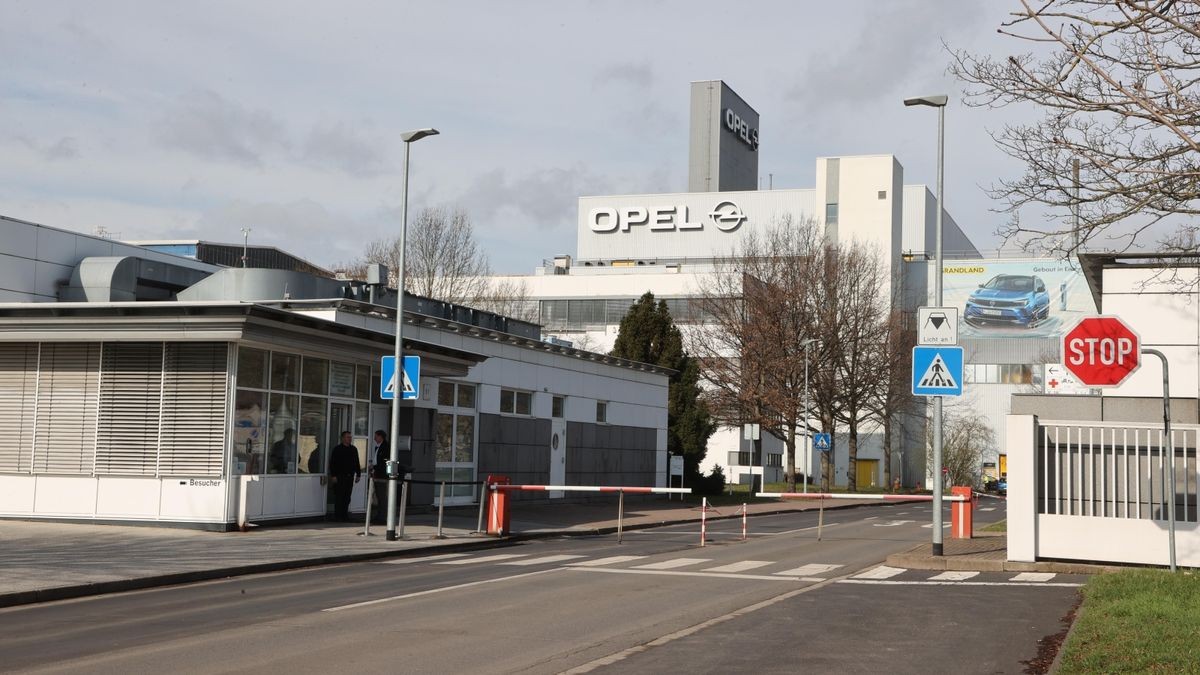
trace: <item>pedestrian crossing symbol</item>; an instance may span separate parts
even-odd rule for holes
[[[915,396],[962,396],[963,362],[963,351],[962,347],[944,346],[918,346],[913,348],[913,370],[912,391]]]
[[[401,371],[402,400],[417,399],[417,389],[419,385],[420,369],[420,356],[404,356],[404,368]],[[380,399],[396,399],[396,388],[397,382],[395,362],[395,356],[383,356],[381,362]]]

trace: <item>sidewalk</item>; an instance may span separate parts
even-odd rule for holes
[[[921,544],[908,551],[887,556],[886,565],[911,569],[934,570],[998,572],[1048,572],[1068,574],[1095,574],[1113,571],[1120,568],[1096,564],[1052,561],[1020,562],[1007,560],[1007,538],[1004,533],[976,532],[973,539],[954,539],[947,536],[943,542],[943,556],[937,557],[932,555],[930,543]]]
[[[0,607],[312,566],[445,551],[502,546],[525,539],[561,535],[605,534],[617,531],[617,501],[572,504],[511,502],[513,535],[502,539],[474,533],[477,523],[477,507],[446,510],[442,539],[436,539],[436,513],[409,515],[403,540],[387,542],[381,525],[372,525],[372,537],[362,537],[363,524],[317,522],[299,525],[254,527],[250,532],[213,532],[187,529],[30,521],[0,521]],[[700,521],[700,507],[662,500],[642,501],[626,498],[624,529],[634,529]],[[748,513],[753,515],[818,509],[817,502],[772,502],[748,505]],[[740,505],[710,507],[709,519],[740,517]],[[850,508],[873,502],[849,501],[824,505],[826,509]]]

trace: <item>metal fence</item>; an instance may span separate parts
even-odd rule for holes
[[[1162,426],[1126,424],[1047,422],[1039,425],[1037,460],[1037,509],[1039,514],[1155,520],[1166,521],[1168,500],[1174,498],[1177,522],[1196,522],[1198,498],[1197,451],[1200,427],[1183,425],[1171,429],[1175,477],[1174,490],[1169,487],[1168,469],[1173,454],[1166,450]]]

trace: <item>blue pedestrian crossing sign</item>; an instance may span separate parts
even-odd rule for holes
[[[963,348],[956,346],[915,346],[913,352],[912,394],[919,396],[962,396],[962,391],[964,356]]]
[[[405,356],[402,374],[402,400],[409,400],[418,398],[418,393],[420,373],[420,356]],[[383,356],[381,362],[380,398],[385,399],[395,399],[396,385],[396,360],[394,356]]]
[[[832,443],[831,434],[827,433],[818,433],[813,436],[813,449],[823,452],[829,452],[832,447]]]

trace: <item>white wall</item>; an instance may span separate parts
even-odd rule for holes
[[[1104,269],[1103,274],[1103,296],[1101,300],[1101,313],[1118,316],[1139,334],[1143,347],[1157,348],[1167,356],[1169,364],[1171,396],[1193,398],[1200,396],[1200,299],[1196,269]],[[1105,396],[1162,397],[1162,369],[1158,357],[1144,356],[1139,369],[1121,386],[1103,390]]]

